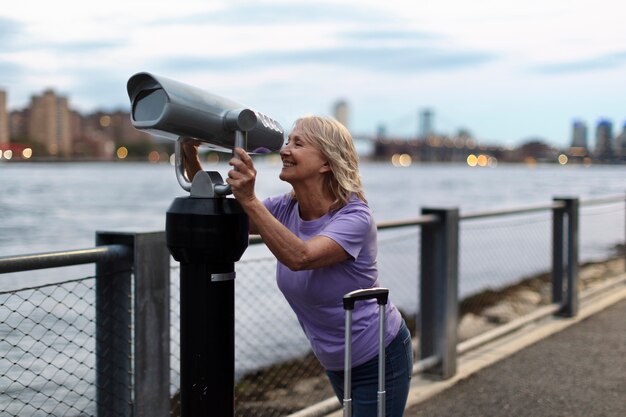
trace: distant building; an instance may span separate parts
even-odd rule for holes
[[[12,141],[21,141],[25,140],[28,136],[28,129],[27,125],[29,114],[29,109],[25,109],[21,110],[14,110],[9,113],[9,134]]]
[[[349,128],[349,106],[346,100],[339,100],[334,104],[333,109],[333,117],[347,128]]]
[[[434,112],[430,109],[425,109],[420,112],[419,116],[419,120],[420,130],[419,137],[426,138],[434,133]]]
[[[531,162],[552,162],[556,161],[558,154],[557,150],[548,144],[547,144],[545,140],[541,138],[530,138],[517,149],[516,152],[515,158],[520,161]]]
[[[386,125],[382,124],[379,124],[377,128],[376,138],[379,139],[385,139],[387,136],[387,129]]]
[[[72,156],[72,140],[70,122],[70,114],[67,97],[56,96],[53,90],[47,90],[40,96],[33,96],[31,102],[29,115],[27,124],[28,136],[31,140],[44,146],[47,153],[52,156],[60,156],[68,158]]]
[[[622,131],[616,138],[615,145],[615,152],[618,159],[623,162],[626,162],[626,121],[623,126]]]
[[[91,157],[99,159],[108,159],[113,157],[115,149],[120,146],[129,146],[136,145],[146,149],[152,147],[153,142],[150,134],[133,127],[128,112],[116,111],[111,113],[99,111],[84,116],[72,111],[72,135],[74,143],[74,157],[85,158]]]
[[[606,119],[602,119],[597,123],[596,130],[596,134],[595,153],[596,157],[602,160],[608,160],[614,157],[613,147],[613,143],[612,122]]]
[[[585,122],[579,120],[575,120],[572,125],[572,140],[571,145],[572,147],[588,149],[588,131],[587,126]]]
[[[0,90],[0,145],[9,143],[10,137],[9,120],[7,106],[7,96],[5,90]]]
[[[70,109],[67,98],[56,96],[52,90],[47,90],[40,96],[34,96],[26,109],[11,111],[8,117],[9,136],[13,142],[32,147],[36,158],[50,156],[86,160],[107,160],[115,157],[115,149],[120,146],[131,147],[135,156],[146,155],[156,146],[161,149],[168,148],[154,143],[150,134],[136,129],[132,126],[129,113],[124,111],[104,112],[100,111],[85,115]]]

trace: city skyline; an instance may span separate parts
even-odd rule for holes
[[[171,160],[172,143],[168,140],[166,146],[145,132],[136,129],[132,126],[129,113],[123,110],[112,112],[98,111],[84,115],[73,109],[67,97],[57,95],[53,90],[47,89],[40,95],[32,95],[30,104],[26,108],[9,112],[6,108],[6,93],[0,89],[0,158],[28,160],[32,157],[71,160],[110,160],[116,156],[121,159],[129,157],[134,160],[146,158],[151,162]],[[569,146],[558,148],[539,138],[531,138],[519,146],[504,146],[482,143],[465,130],[460,130],[455,136],[439,135],[434,128],[435,113],[429,108],[420,113],[420,133],[410,137],[387,136],[385,126],[380,126],[375,134],[354,136],[358,152],[363,156],[380,160],[390,159],[393,164],[411,164],[410,160],[437,162],[458,162],[465,161],[471,166],[495,166],[498,160],[505,162],[555,162],[566,164],[570,161],[580,163],[626,163],[626,125],[619,134],[614,134],[613,123],[603,118],[596,124],[594,142],[590,145],[587,124],[577,119],[572,125],[572,139]],[[349,123],[350,113],[349,104],[342,99],[334,103],[332,114],[336,119],[345,124]]]
[[[594,123],[588,123],[585,119],[575,118],[571,120],[569,141],[562,145],[551,143],[540,135],[532,136],[523,139],[516,145],[522,145],[527,142],[540,140],[551,146],[564,149],[568,147],[583,147],[591,150],[596,147],[597,133],[588,128],[599,127],[608,123],[612,126],[607,140],[616,140],[621,133],[620,126],[626,133],[626,121],[621,125],[608,118],[600,118]],[[435,128],[437,115],[432,108],[426,107],[416,113],[417,126],[416,131],[406,136],[394,136],[395,138],[408,140],[423,137],[432,134],[452,137],[457,136],[472,136],[472,129],[460,128],[455,132],[440,132]],[[7,105],[7,92],[0,88],[0,119],[3,115],[2,109],[6,110],[7,114],[23,111],[33,107],[33,101],[39,100],[39,95],[53,94],[66,101],[68,110],[87,116],[96,113],[115,113],[124,112],[128,113],[129,109],[123,108],[108,109],[104,108],[95,108],[89,111],[81,111],[75,108],[67,96],[61,96],[51,87],[39,93],[30,94],[30,102],[23,107],[10,109]],[[329,110],[328,115],[334,117],[348,127],[351,117],[351,107],[349,101],[341,98],[329,104]],[[356,132],[355,135],[362,137],[369,137],[373,139],[382,135],[387,135],[387,125],[381,124],[376,127],[375,131],[369,132]],[[0,125],[7,129],[6,135],[4,129],[0,129],[0,143],[8,141],[8,120],[1,121]],[[481,142],[481,145],[490,146],[507,146],[506,144]],[[479,142],[481,138],[471,137]]]
[[[600,119],[611,119],[616,127],[625,123],[623,75],[626,59],[620,14],[610,12],[612,3],[607,0],[532,0],[512,6],[508,2],[444,0],[421,3],[399,0],[382,3],[368,0],[315,1],[291,2],[280,0],[226,2],[181,0],[173,8],[169,1],[123,2],[112,0],[97,9],[66,0],[51,3],[41,0],[34,2],[9,2],[0,13],[0,88],[7,91],[10,110],[26,106],[31,94],[51,88],[65,96],[83,113],[129,108],[124,84],[132,74],[143,70],[174,78],[257,108],[279,120],[288,129],[301,114],[331,114],[334,101],[344,99],[351,107],[350,129],[356,133],[376,132],[381,125],[389,135],[409,137],[419,133],[418,113],[428,107],[436,113],[435,131],[450,135],[461,129],[469,130],[480,142],[515,146],[534,136],[560,147],[570,144],[572,121],[583,120],[591,127]]]

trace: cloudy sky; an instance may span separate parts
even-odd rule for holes
[[[72,107],[80,111],[128,109],[126,81],[135,72],[146,71],[182,81],[253,107],[279,120],[287,129],[300,114],[331,114],[333,103],[342,98],[350,104],[350,129],[357,134],[374,133],[379,125],[385,125],[389,135],[414,136],[418,130],[418,113],[425,108],[434,109],[434,130],[451,135],[461,128],[469,129],[480,142],[515,145],[530,137],[541,137],[558,146],[570,142],[572,119],[586,120],[591,130],[600,118],[610,118],[619,132],[626,120],[626,26],[623,21],[624,6],[617,0],[345,0],[323,1],[265,0],[244,1],[228,0],[110,0],[103,2],[64,0],[4,0],[0,12],[0,88],[7,91],[10,110],[25,107],[31,97],[49,87],[69,98]]]

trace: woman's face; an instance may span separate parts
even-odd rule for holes
[[[283,163],[283,167],[279,176],[281,180],[288,182],[293,185],[299,182],[303,182],[318,178],[330,170],[329,166],[326,159],[319,149],[310,141],[305,138],[302,131],[297,124],[288,137],[288,141],[279,152]]]

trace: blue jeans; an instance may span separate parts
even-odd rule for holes
[[[385,349],[385,362],[386,417],[402,417],[404,410],[409,390],[413,364],[413,354],[410,333],[405,323],[403,322],[397,335],[391,343]],[[352,369],[352,401],[353,417],[377,417],[378,365],[378,355],[367,362]],[[344,394],[344,371],[327,371],[326,372],[336,395],[343,404]]]

